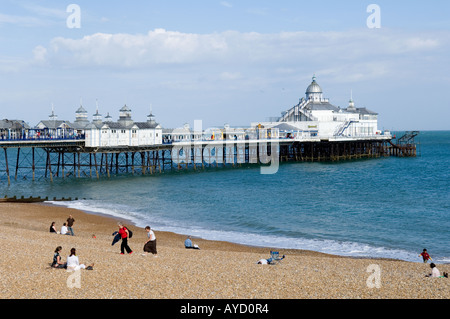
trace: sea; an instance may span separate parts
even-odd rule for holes
[[[49,201],[56,205],[62,205],[92,213],[106,215],[128,220],[138,227],[150,226],[157,231],[168,231],[205,239],[226,241],[248,245],[280,249],[303,249],[344,256],[361,257],[390,258],[414,262],[423,262],[418,256],[425,247],[436,263],[450,263],[450,131],[422,131],[416,138],[418,153],[416,157],[407,158],[389,157],[331,162],[282,163],[275,174],[262,174],[259,166],[248,166],[233,168],[212,168],[166,172],[152,175],[126,175],[96,178],[55,178],[52,183],[49,179],[13,181],[9,187],[3,178],[0,184],[2,196],[37,196],[53,198],[72,197],[72,201]]]

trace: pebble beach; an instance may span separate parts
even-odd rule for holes
[[[253,247],[224,242],[193,238],[194,243],[200,246],[201,250],[189,250],[184,248],[185,235],[154,230],[156,235],[158,255],[142,255],[146,236],[145,230],[124,220],[43,203],[0,203],[0,232],[1,260],[0,299],[7,299],[448,299],[450,295],[450,278],[425,278],[431,271],[429,264],[422,263],[419,257],[417,263],[395,260],[343,257],[302,250],[286,250],[275,247]],[[94,263],[94,270],[81,270],[79,281],[74,285],[70,273],[63,269],[55,269],[50,266],[56,246],[62,246],[62,258],[65,262],[71,248],[76,248],[80,263],[88,265]],[[119,220],[129,227],[134,232],[129,244],[133,251],[131,255],[120,255],[120,243],[111,245]],[[70,214],[75,218],[74,228],[75,236],[60,235],[49,232],[50,223],[54,221],[58,231]],[[287,256],[279,265],[258,265],[257,260],[270,257],[269,250],[276,250]],[[450,271],[450,264],[436,264],[441,273]],[[418,247],[419,254],[422,247]]]

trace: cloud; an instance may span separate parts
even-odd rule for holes
[[[304,31],[292,32],[267,33],[227,31],[218,33],[200,34],[155,29],[145,34],[133,34],[119,33],[115,34],[97,33],[78,39],[59,37],[53,39],[47,49],[42,45],[35,49],[34,55],[37,60],[47,59],[50,64],[72,67],[101,67],[111,69],[152,69],[174,65],[180,68],[195,66],[204,67],[209,66],[215,69],[222,68],[218,73],[224,78],[231,67],[236,68],[259,70],[267,69],[282,70],[292,70],[307,65],[316,70],[325,70],[331,74],[339,74],[343,79],[343,73],[350,79],[384,76],[395,69],[397,62],[402,62],[405,56],[414,56],[414,54],[433,54],[441,48],[448,46],[449,33],[433,34],[410,34],[381,29],[376,32],[368,29],[343,32],[308,32]]]
[[[22,3],[18,2],[19,6],[27,12],[27,14],[21,15],[16,15],[0,13],[0,24],[11,24],[20,26],[25,27],[35,27],[48,26],[66,19],[68,14],[63,10],[52,8],[45,7],[32,3]]]
[[[54,8],[45,7],[34,3],[24,3],[20,4],[20,6],[28,11],[32,12],[32,13],[40,16],[54,18],[61,19],[65,20],[67,18],[67,14],[65,10]]]
[[[34,60],[39,63],[41,62],[45,62],[46,60],[47,54],[47,50],[45,47],[41,46],[38,46],[34,48],[33,52]]]
[[[230,3],[226,1],[221,1],[220,4],[225,7],[230,8],[234,6]]]
[[[225,71],[220,74],[220,78],[224,80],[236,80],[241,78],[242,76],[240,72],[229,72]]]
[[[68,63],[75,65],[88,66],[95,65],[100,66],[133,68],[164,64],[196,63],[212,57],[227,50],[226,45],[222,38],[213,34],[209,35],[191,34],[156,29],[145,34],[112,34],[98,33],[84,37],[78,40],[59,37],[51,41],[50,50],[54,61]]]
[[[15,25],[28,27],[41,26],[46,24],[45,21],[35,17],[25,16],[12,15],[4,14],[0,13],[0,25],[5,24],[11,24]]]

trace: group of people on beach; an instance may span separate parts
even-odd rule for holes
[[[59,246],[55,250],[51,266],[54,268],[62,268],[72,270],[86,269],[91,270],[93,269],[93,264],[88,266],[79,263],[79,259],[76,255],[76,249],[72,248],[66,262],[63,262],[60,254],[63,247]],[[129,246],[128,239],[132,237],[132,231],[119,222],[118,225],[119,230],[112,234],[116,236],[112,244],[113,245],[119,240],[121,240],[120,254],[124,256],[125,252],[132,255],[133,251]],[[147,233],[147,240],[144,245],[143,250],[144,251],[143,256],[151,253],[154,257],[158,257],[156,246],[156,237],[150,226],[146,226],[145,229]],[[73,224],[75,221],[71,215],[67,220],[67,227],[65,222],[62,227],[61,232],[57,232],[55,226],[55,222],[52,222],[50,229],[51,233],[65,234],[74,236],[73,228]],[[97,238],[94,234],[92,238]]]
[[[113,246],[117,241],[121,240],[121,250],[120,254],[125,254],[125,252],[132,255],[133,251],[128,244],[128,239],[132,237],[132,231],[121,223],[118,223],[119,230],[113,233],[114,238],[112,244]],[[153,230],[149,225],[144,228],[147,233],[147,239],[144,245],[143,250],[145,253],[141,254],[145,256],[151,253],[154,257],[158,257],[157,253],[156,242],[156,238],[155,234]],[[200,249],[198,245],[192,243],[191,236],[188,236],[184,243],[186,249]]]
[[[75,219],[71,216],[73,215],[69,215],[68,219],[67,217],[67,222],[68,223],[64,222],[62,227],[61,227],[60,231],[57,231],[55,224],[57,223],[53,222],[52,222],[49,230],[51,234],[52,233],[64,235],[69,235],[74,236],[73,225],[75,221]]]
[[[59,246],[55,249],[52,264],[52,268],[60,268],[77,270],[80,269],[93,269],[93,264],[88,266],[79,263],[78,257],[76,255],[76,249],[72,248],[66,262],[63,262],[60,254],[63,247]],[[112,244],[113,245],[121,239],[120,252],[121,255],[128,254],[132,254],[133,252],[129,245],[128,241],[134,233],[120,222],[118,224],[118,231],[116,231],[112,234],[114,237]],[[154,231],[150,226],[146,226],[145,230],[147,233],[147,239],[143,247],[143,256],[150,254],[157,258],[156,237]],[[72,215],[69,215],[67,222],[63,224],[60,232],[57,231],[55,227],[55,222],[51,223],[50,230],[51,233],[65,234],[74,236],[73,225],[75,221]],[[200,249],[198,245],[192,243],[191,236],[188,236],[184,243],[186,249]],[[92,238],[97,238],[94,234]]]
[[[128,254],[132,254],[133,250],[129,247],[128,243],[128,239],[132,237],[133,234],[131,230],[125,226],[120,222],[118,224],[119,230],[114,232],[112,235],[115,236],[113,240],[112,245],[121,240],[121,244],[120,249],[121,250],[120,255],[124,255],[126,251]],[[153,231],[149,225],[144,228],[147,233],[147,240],[144,245],[143,249],[144,253],[141,255],[146,255],[149,253],[153,254],[154,257],[158,257],[157,253],[156,244],[156,237]]]
[[[82,269],[93,269],[93,264],[88,266],[79,263],[78,257],[76,255],[76,249],[72,248],[66,262],[62,262],[60,254],[62,247],[58,246],[55,250],[52,263],[52,267],[57,268],[62,268],[75,270]],[[133,253],[133,252],[128,243],[128,239],[132,237],[133,232],[119,221],[118,226],[119,230],[113,233],[114,238],[112,244],[113,245],[121,239],[120,254],[124,255],[126,251],[128,255]],[[146,226],[145,230],[147,233],[147,239],[143,248],[144,253],[142,255],[144,256],[150,253],[155,257],[157,257],[156,238],[155,234],[150,226]],[[67,223],[63,223],[60,233],[55,229],[55,222],[52,222],[49,232],[74,236],[73,225],[75,220],[71,214],[67,219]],[[440,272],[434,263],[430,263],[430,267],[432,270],[430,274],[426,275],[426,277],[443,277],[448,278],[448,273],[444,272],[442,276],[441,276]],[[191,236],[188,236],[184,243],[185,249],[200,249],[198,246],[192,243]],[[428,261],[433,261],[426,248],[418,255],[422,258],[424,263],[428,263]],[[94,234],[92,238],[96,238]]]

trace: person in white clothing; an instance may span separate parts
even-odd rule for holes
[[[440,272],[434,263],[432,263],[431,262],[430,267],[432,270],[431,275],[430,273],[429,277],[438,277],[440,276]]]
[[[150,227],[151,226],[146,226],[145,229],[147,233],[147,240],[143,248],[144,252],[143,256],[144,255],[147,255],[148,253],[152,253],[154,257],[158,257],[157,253],[156,244],[156,237],[153,231]]]
[[[66,224],[65,222],[61,228],[60,234],[64,235],[68,235],[69,233],[68,234],[68,229],[66,225]]]
[[[67,270],[70,271],[76,271],[82,269],[92,270],[94,264],[87,266],[84,264],[80,264],[79,261],[78,256],[76,256],[76,249],[72,247],[70,255],[67,259]]]

